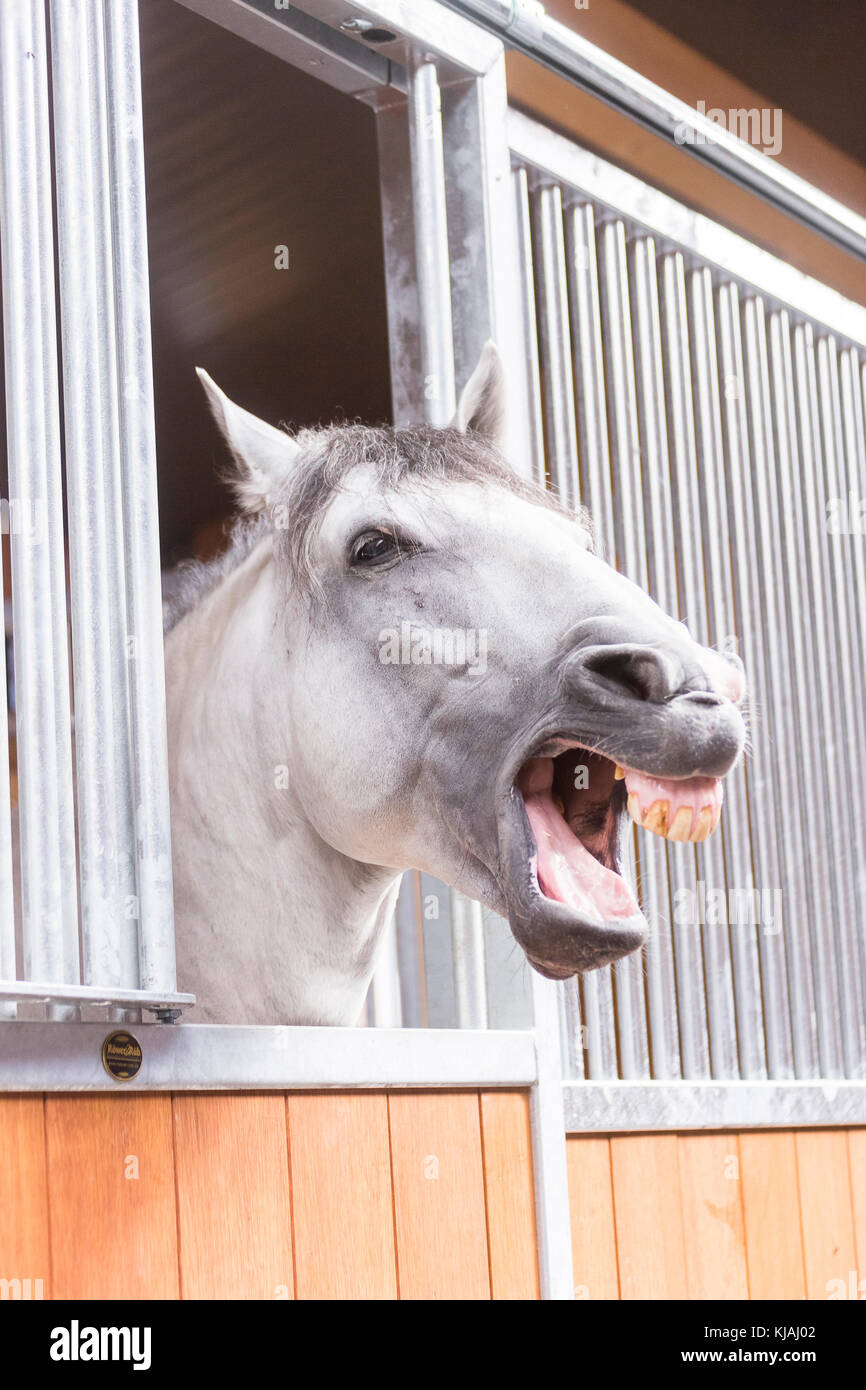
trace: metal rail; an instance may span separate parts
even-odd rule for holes
[[[650,131],[687,152],[850,253],[866,260],[866,220],[804,179],[712,121],[570,29],[549,17],[538,0],[443,0],[448,7],[474,20],[510,47],[521,52],[631,118]]]

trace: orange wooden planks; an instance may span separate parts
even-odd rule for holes
[[[678,1136],[679,1163],[688,1292],[690,1299],[747,1299],[749,1295],[746,1260],[738,1137],[736,1133],[695,1133]]]
[[[678,1139],[675,1134],[616,1136],[610,1139],[621,1295],[624,1299],[682,1299],[688,1296],[679,1168]]]
[[[280,1094],[177,1094],[173,1099],[178,1224],[182,1297],[187,1298],[264,1299],[294,1296],[285,1098]]]
[[[51,1298],[51,1276],[43,1098],[41,1094],[32,1096],[0,1096],[0,1279],[30,1281],[29,1286],[22,1282],[22,1290],[28,1289],[32,1297]]]
[[[389,1108],[399,1287],[401,1299],[489,1299],[490,1291],[478,1093],[419,1092],[389,1095]]]
[[[569,1135],[567,1141],[567,1155],[575,1297],[579,1299],[614,1300],[620,1298],[611,1166],[610,1140],[606,1137]]]
[[[535,1299],[539,1297],[529,1103],[528,1096],[520,1091],[483,1092],[480,1101],[491,1289],[493,1299]]]
[[[397,1297],[396,1269],[387,1100],[384,1093],[356,1092],[346,1093],[312,1093],[287,1096],[297,1297],[311,1299],[389,1299]]]
[[[63,1299],[172,1299],[178,1297],[177,1236],[171,1126],[171,1099],[163,1095],[91,1095],[46,1096],[47,1167],[53,1268],[53,1297]]]
[[[793,1131],[746,1131],[739,1138],[747,1261],[750,1293],[752,1300],[780,1299],[801,1300],[806,1297],[795,1143]]]
[[[861,1296],[866,1294],[866,1129],[851,1129],[847,1132],[851,1181],[855,1245],[857,1259],[858,1283],[863,1282],[859,1292]]]
[[[843,1130],[797,1131],[796,1147],[806,1280],[806,1295],[808,1299],[822,1300],[847,1285],[857,1267],[856,1260],[847,1133]]]

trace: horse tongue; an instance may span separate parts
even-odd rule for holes
[[[573,833],[552,800],[553,759],[538,758],[527,764],[521,782],[524,804],[538,851],[537,874],[539,885],[547,898],[561,902],[592,921],[600,923],[633,917],[640,912],[638,906],[624,879],[597,860]]]
[[[715,830],[720,817],[723,794],[721,779],[696,777],[682,780],[662,779],[625,769],[625,778],[629,815],[642,827],[673,841],[703,841]]]

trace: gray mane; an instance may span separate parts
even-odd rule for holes
[[[226,551],[210,561],[186,561],[164,576],[164,623],[167,632],[246,558],[271,527],[278,538],[278,555],[285,561],[293,582],[309,594],[316,586],[311,559],[311,544],[317,527],[332,497],[341,490],[353,469],[372,464],[378,485],[385,491],[396,489],[407,478],[420,483],[464,482],[501,487],[533,503],[573,517],[575,513],[561,503],[554,492],[521,479],[488,438],[474,431],[418,426],[405,429],[352,423],[302,431],[295,438],[301,452],[283,489],[266,512],[235,521]],[[580,508],[580,521],[591,532],[588,515]]]
[[[164,632],[168,633],[186,614],[195,608],[227,575],[235,570],[268,532],[269,520],[263,513],[250,518],[236,517],[230,528],[227,548],[216,556],[206,561],[192,559],[183,561],[171,569],[163,571],[162,579]]]

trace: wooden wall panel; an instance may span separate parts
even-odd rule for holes
[[[217,1093],[176,1095],[173,1100],[178,1224],[182,1294],[183,1298],[234,1299],[268,1299],[294,1296],[285,1100],[282,1094],[245,1094]]]
[[[514,1091],[481,1093],[480,1097],[484,1179],[486,1200],[491,1292],[493,1299],[525,1300],[539,1297],[529,1104],[527,1093]]]
[[[857,1268],[855,1251],[850,1169],[848,1157],[848,1136],[844,1130],[797,1131],[796,1143],[807,1299],[828,1298],[831,1281],[842,1279],[847,1286],[851,1271]]]
[[[744,1217],[750,1297],[754,1300],[774,1299],[803,1300],[806,1296],[795,1140],[794,1132],[765,1130],[742,1133],[739,1139]]]
[[[610,1140],[605,1136],[568,1136],[567,1154],[575,1296],[580,1299],[615,1300],[620,1297],[611,1162]]]
[[[857,1258],[858,1284],[861,1279],[863,1283],[859,1291],[861,1296],[866,1295],[866,1129],[848,1130],[849,1163],[850,1167],[855,1250]]]
[[[174,1299],[178,1297],[177,1235],[171,1125],[171,1098],[166,1095],[48,1095],[45,1104],[49,1206],[53,1271],[53,1297],[61,1299]]]
[[[297,1298],[310,1299],[391,1299],[397,1297],[396,1265],[387,1099],[384,1094],[356,1092],[295,1094],[287,1096]]]
[[[478,1093],[427,1092],[389,1095],[393,1185],[400,1297],[406,1299],[487,1299],[491,1297],[489,1271]]]
[[[46,1299],[52,1296],[43,1096],[0,1096],[0,1278],[40,1281],[42,1294]],[[38,1285],[31,1282],[30,1289],[36,1292]]]
[[[747,1274],[738,1135],[730,1132],[682,1135],[678,1138],[679,1164],[688,1292],[690,1299],[749,1299],[749,1289]]]
[[[621,1295],[623,1299],[682,1299],[688,1297],[688,1287],[680,1187],[678,1140],[676,1134],[619,1136],[610,1139]]]

